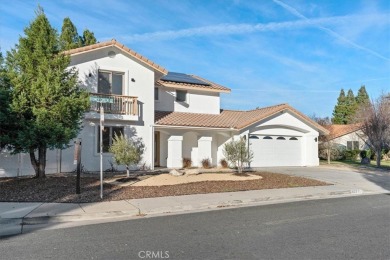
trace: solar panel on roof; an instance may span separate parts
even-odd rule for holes
[[[193,77],[190,75],[182,73],[171,72],[168,72],[168,74],[160,79],[164,81],[169,81],[181,83],[187,83],[201,85],[210,86],[210,84]]]

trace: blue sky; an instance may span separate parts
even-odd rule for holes
[[[390,0],[367,0],[363,1],[355,0],[318,1],[310,0],[216,0],[210,1],[194,0],[190,1],[180,0],[104,0],[41,0],[3,1],[0,7],[0,46],[3,53],[15,45],[23,30],[35,16],[34,12],[39,2],[55,29],[60,29],[64,17],[70,17],[77,27],[80,34],[86,28],[92,30],[99,41],[105,41],[113,38],[168,69],[170,71],[195,74],[216,82],[232,89],[232,93],[222,95],[222,107],[228,109],[249,109],[282,103],[288,103],[308,115],[331,116],[335,104],[341,88],[353,90],[355,94],[360,86],[364,84],[370,96],[375,99],[383,92],[390,92]]]

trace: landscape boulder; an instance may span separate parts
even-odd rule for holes
[[[169,173],[170,175],[175,176],[180,176],[184,175],[184,172],[180,171],[176,169],[172,169]]]

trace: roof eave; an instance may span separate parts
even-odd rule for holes
[[[182,89],[187,90],[196,90],[210,92],[227,93],[231,93],[231,90],[229,89],[224,90],[220,89],[213,89],[205,87],[187,86],[178,85],[167,83],[161,83],[162,86],[168,88]]]
[[[67,55],[74,56],[83,54],[94,51],[100,50],[105,48],[114,47],[115,47],[131,56],[137,60],[144,65],[150,68],[157,73],[161,74],[162,76],[167,75],[168,71],[163,67],[157,64],[145,57],[130,49],[124,45],[118,42],[114,39],[110,40],[112,41],[102,42],[104,43],[98,43],[65,51],[63,53]]]

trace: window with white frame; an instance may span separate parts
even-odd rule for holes
[[[103,142],[103,153],[108,153],[109,151],[109,149],[112,144],[115,134],[119,136],[120,134],[124,134],[124,127],[122,126],[105,126],[103,130],[102,140]],[[98,126],[97,129],[98,130],[97,137],[97,152],[100,153],[100,126]]]
[[[99,70],[98,73],[98,93],[103,94],[123,95],[124,83],[124,73],[122,72],[107,71]]]
[[[176,101],[179,102],[186,102],[187,100],[187,91],[181,90],[176,90]]]
[[[347,141],[347,150],[359,150],[359,141]]]

